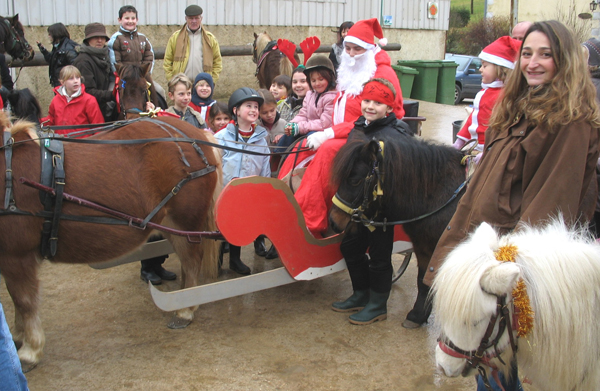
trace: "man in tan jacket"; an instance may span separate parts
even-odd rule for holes
[[[181,72],[186,74],[193,81],[198,73],[205,72],[211,74],[216,85],[222,68],[222,60],[219,45],[214,35],[202,27],[202,15],[203,11],[201,7],[197,5],[190,5],[185,10],[185,17],[186,23],[170,37],[166,48],[163,65],[165,71],[165,75],[168,81],[176,74]]]

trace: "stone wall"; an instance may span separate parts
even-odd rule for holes
[[[207,29],[215,35],[222,46],[252,44],[254,32],[268,32],[271,37],[276,38],[283,37],[298,43],[308,36],[319,36],[323,45],[331,45],[337,37],[331,28],[317,27],[296,27],[292,28],[269,26],[207,26]],[[398,60],[413,60],[417,59],[432,60],[444,59],[446,31],[417,30],[385,29],[384,33],[390,43],[399,43],[403,46],[401,51],[389,52],[393,64]],[[254,75],[255,65],[250,56],[232,56],[223,58],[223,69],[215,93],[215,98],[226,101],[231,93],[237,88],[243,86],[259,87]],[[26,67],[21,70],[13,69],[18,76],[17,87],[22,88],[28,87],[37,95],[45,113],[53,96],[49,81],[47,67]],[[156,48],[165,47],[171,34],[182,26],[140,26],[140,31],[145,34]],[[28,40],[37,51],[36,41],[42,42],[46,48],[51,48],[47,33],[47,27],[26,27],[26,36]],[[167,83],[162,66],[162,60],[157,60],[154,66],[153,79],[166,88]],[[84,35],[82,26],[68,26],[72,39],[78,42],[82,42]],[[107,32],[109,36],[117,30],[117,26],[107,26]]]

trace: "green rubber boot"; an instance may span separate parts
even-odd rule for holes
[[[332,310],[339,312],[349,312],[362,310],[366,306],[369,301],[369,290],[357,290],[347,299],[343,301],[337,302],[332,303]]]
[[[379,321],[387,319],[387,301],[391,292],[381,293],[370,290],[369,297],[369,301],[362,310],[354,314],[350,315],[349,319],[350,323],[358,325],[367,325]]]

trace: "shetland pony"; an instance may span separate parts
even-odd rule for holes
[[[413,309],[409,312],[402,326],[409,328],[415,328],[427,322],[431,309],[427,299],[429,287],[423,283],[423,278],[433,252],[442,233],[454,213],[462,191],[453,199],[453,195],[465,181],[465,170],[461,163],[462,154],[452,147],[436,144],[411,136],[399,134],[384,141],[384,154],[380,153],[380,145],[378,141],[365,138],[349,142],[340,149],[334,161],[332,183],[338,190],[336,195],[345,200],[350,208],[358,208],[362,205],[367,208],[362,211],[368,219],[372,218],[380,223],[385,219],[389,222],[417,218],[402,225],[411,241],[418,261],[418,274],[417,278],[418,294]],[[350,216],[335,205],[330,210],[329,222],[332,229],[337,232],[352,228]],[[373,201],[373,189],[378,180],[370,182],[366,179],[372,172],[377,165],[383,194]]]
[[[144,218],[172,191],[178,182],[207,167],[217,167],[213,171],[189,181],[153,216],[151,222],[186,231],[214,231],[216,227],[212,210],[220,189],[221,168],[217,151],[206,145],[193,145],[182,140],[196,139],[207,140],[204,131],[176,118],[164,117],[160,120],[141,119],[92,136],[85,140],[124,141],[113,144],[85,144],[64,142],[65,192],[132,216]],[[0,111],[0,126],[11,133],[14,140],[12,151],[12,167],[15,206],[0,210],[0,269],[15,306],[15,323],[13,336],[19,348],[19,356],[25,370],[33,368],[40,360],[44,344],[44,336],[39,315],[39,290],[38,269],[43,257],[40,249],[43,218],[35,215],[43,211],[39,191],[19,183],[19,177],[39,182],[41,153],[37,135],[31,123],[18,122],[12,127],[4,113]],[[85,264],[109,260],[133,251],[146,242],[153,230],[114,224],[100,224],[67,219],[70,215],[95,218],[107,216],[103,213],[74,203],[63,202],[57,237],[57,252],[50,262],[79,263]],[[171,243],[181,262],[182,288],[197,286],[201,272],[207,278],[216,277],[218,268],[218,244],[215,240],[190,241],[186,237],[162,233]],[[192,321],[196,307],[178,310],[169,324],[171,328],[185,327]],[[126,144],[127,140],[171,138],[180,142],[151,142]],[[5,199],[5,180],[0,180],[0,192]],[[0,158],[0,172],[6,172],[5,158]],[[200,147],[207,161],[197,152],[196,147]],[[14,214],[15,208],[25,214]],[[9,148],[3,147],[5,155]]]
[[[259,34],[254,33],[253,52],[253,62],[257,64],[256,75],[260,88],[269,89],[274,78],[280,74],[284,74],[291,77],[293,69],[292,62],[278,49],[271,50],[266,53],[263,53],[269,44],[273,44],[275,43],[267,33],[264,32]],[[297,53],[295,56],[299,63],[299,60]]]
[[[23,119],[36,124],[40,123],[42,110],[38,100],[27,87],[20,90],[15,89],[7,93],[5,102],[9,102],[10,111],[12,116],[18,119]]]
[[[466,355],[455,354],[457,350],[471,351],[477,349],[492,317],[497,311],[498,297],[508,296],[510,314],[507,319],[514,319],[514,309],[510,302],[515,296],[514,307],[521,309],[516,327],[503,333],[497,342],[497,352],[491,347],[483,352],[483,362],[506,372],[513,356],[508,332],[513,333],[518,348],[516,356],[521,376],[526,376],[537,389],[548,391],[579,391],[600,389],[600,324],[597,317],[600,312],[600,246],[587,233],[566,228],[562,219],[558,218],[541,228],[528,227],[501,237],[485,222],[467,239],[450,253],[439,270],[433,285],[435,322],[441,329],[440,343],[436,349],[436,363],[448,377],[474,373],[467,365]],[[497,258],[503,259],[508,250],[513,251],[513,262],[499,262]],[[499,330],[495,328],[488,340],[496,339]],[[525,289],[521,285],[516,289],[518,279],[523,280]],[[523,335],[517,340],[515,328]],[[525,316],[532,311],[532,315],[528,322]],[[500,363],[497,353],[507,365]]]

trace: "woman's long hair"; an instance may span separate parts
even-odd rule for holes
[[[600,127],[600,116],[598,106],[596,102],[596,90],[591,80],[584,55],[580,45],[576,40],[572,32],[560,22],[553,20],[534,23],[527,32],[524,39],[524,43],[530,33],[537,31],[543,33],[549,38],[556,73],[550,82],[540,86],[530,87],[521,71],[521,56],[520,54],[514,70],[507,79],[501,99],[495,106],[490,121],[490,127],[492,131],[498,131],[509,128],[517,118],[524,114],[529,123],[536,126],[543,125],[547,126],[551,131],[568,124],[582,120],[588,122],[595,127]]]

